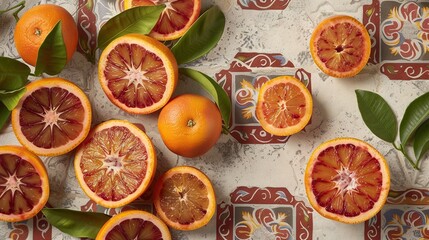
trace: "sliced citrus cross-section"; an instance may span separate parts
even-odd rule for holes
[[[124,120],[110,120],[96,126],[77,150],[74,164],[76,177],[81,187],[88,197],[100,205],[109,208],[121,207],[131,202],[140,196],[147,189],[151,182],[156,168],[156,160],[155,151],[152,143],[148,136],[134,124]]]
[[[77,86],[73,83],[67,80],[59,78],[47,78],[34,81],[26,86],[26,92],[20,100],[17,106],[12,112],[12,124],[15,135],[21,144],[31,151],[38,155],[47,156],[56,156],[69,152],[78,146],[85,138],[90,130],[92,115],[91,105],[85,93]]]
[[[311,93],[301,81],[291,76],[281,76],[272,79],[263,84],[259,92],[256,108],[256,115],[263,129],[271,134],[279,136],[288,136],[296,133],[302,130],[309,122],[311,118],[313,109],[313,102]]]
[[[388,166],[383,156],[374,148],[367,143],[357,139],[349,138],[338,138],[326,142],[322,144],[312,153],[305,172],[305,185],[307,196],[313,208],[323,216],[331,219],[345,223],[359,223],[368,220],[380,211],[386,201],[390,187],[390,174]]]
[[[331,76],[341,78],[345,78],[354,76],[360,72],[367,63],[371,52],[371,43],[369,34],[364,25],[354,18],[349,16],[341,15],[327,18],[321,22],[319,24],[314,30],[310,40],[310,52],[316,65],[325,73]]]
[[[167,103],[174,91],[178,80],[178,67],[174,56],[170,50],[165,45],[150,37],[139,34],[129,34],[118,38],[111,42],[103,51],[100,57],[98,69],[98,78],[103,90],[112,103],[125,111],[135,114],[148,114],[157,111]]]
[[[172,168],[161,176],[156,182],[153,195],[155,208],[158,215],[167,225],[175,229],[182,230],[194,230],[204,226],[209,222],[214,214],[216,207],[216,202],[214,190],[210,181],[204,173],[194,167],[184,166]]]
[[[150,213],[144,211],[138,210],[129,210],[120,213],[114,216],[109,220],[105,223],[96,236],[96,240],[113,240],[117,239],[126,240],[144,239],[151,240],[171,240],[171,235],[169,230],[166,224],[157,217]]]
[[[149,36],[161,41],[172,40],[179,38],[184,35],[191,26],[198,18],[200,13],[201,7],[201,0],[124,0],[124,9],[127,9],[138,6],[150,6],[163,4],[167,6],[166,7],[161,14],[156,24],[150,33]]]
[[[22,147],[14,146],[0,146],[0,221],[15,222],[29,219],[36,215],[47,203],[49,196],[49,185],[47,172],[43,163],[39,157]]]

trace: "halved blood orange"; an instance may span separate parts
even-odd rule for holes
[[[107,208],[112,208],[121,207],[131,202],[143,194],[150,184],[153,178],[156,167],[156,157],[154,148],[152,143],[148,136],[139,128],[130,122],[123,120],[109,120],[96,126],[77,150],[75,157],[74,165],[76,177],[80,185],[87,196],[98,204]]]
[[[130,34],[119,37],[110,43],[103,51],[100,57],[98,69],[98,78],[103,90],[112,103],[125,111],[135,114],[148,114],[157,111],[167,103],[174,91],[178,81],[178,67],[174,56],[170,50],[165,45],[150,37],[139,34]]]
[[[325,73],[331,76],[339,78],[345,78],[354,76],[360,72],[367,63],[371,52],[371,43],[369,34],[364,25],[354,18],[349,16],[339,15],[327,18],[321,22],[319,24],[314,30],[310,40],[310,52],[316,65]]]
[[[204,226],[209,222],[214,214],[216,207],[215,193],[209,178],[202,172],[194,167],[186,166],[181,166],[172,168],[163,174],[156,182],[153,195],[155,208],[158,215],[167,225],[175,229],[182,230],[194,230]]]
[[[310,157],[305,173],[305,185],[307,196],[313,208],[323,216],[344,223],[359,223],[369,219],[379,212],[384,205],[388,195],[390,187],[390,175],[389,168],[383,156],[377,150],[367,143],[357,139],[351,138],[338,138],[326,142],[317,147]]]
[[[114,216],[105,223],[100,230],[96,236],[96,240],[133,240],[137,239],[148,240],[171,240],[171,235],[169,230],[166,224],[153,214],[144,211],[138,210],[129,210],[120,213]]]
[[[271,134],[279,136],[288,136],[296,133],[302,130],[307,125],[311,118],[313,107],[312,95],[305,85],[299,80],[290,76],[281,76],[272,79],[263,84],[259,92],[256,108],[256,115],[263,129]]]
[[[201,0],[124,0],[124,9],[127,9],[138,6],[150,6],[163,4],[167,6],[163,11],[158,21],[150,33],[149,36],[161,41],[172,40],[179,38],[185,34],[185,33],[198,18],[200,13],[201,7]]]
[[[47,172],[43,163],[39,157],[22,147],[14,146],[0,146],[0,221],[15,222],[29,219],[36,215],[47,203],[49,196],[49,185]]]
[[[67,80],[59,78],[47,78],[34,81],[26,86],[26,92],[20,100],[17,106],[12,112],[12,124],[15,135],[21,144],[31,151],[38,155],[47,156],[55,156],[67,153],[77,147],[85,138],[90,130],[92,115],[91,105],[87,96],[80,88],[73,83]]]

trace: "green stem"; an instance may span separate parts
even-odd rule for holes
[[[14,9],[19,8],[13,12],[13,15],[16,21],[20,20],[19,19],[18,14],[25,6],[25,0],[22,1],[16,5],[9,8],[5,10],[0,10],[0,15],[2,15],[4,13]]]
[[[225,134],[230,134],[230,132],[228,128],[224,125],[222,123],[222,133]]]
[[[395,148],[396,149],[401,152],[411,165],[414,169],[419,170],[420,170],[419,166],[418,168],[419,162],[418,160],[416,164],[411,158],[410,158],[402,145],[397,146],[394,142],[393,145]]]

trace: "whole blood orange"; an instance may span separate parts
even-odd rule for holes
[[[313,109],[313,102],[311,93],[301,81],[291,76],[281,76],[272,79],[263,84],[259,92],[256,108],[256,115],[260,124],[264,130],[274,135],[281,136],[288,136],[296,133],[302,130],[307,125],[311,118]]]
[[[85,140],[79,147],[76,152],[74,166],[77,180],[87,196],[98,204],[107,208],[112,208],[121,207],[131,202],[145,192],[152,180],[156,167],[156,157],[154,147],[148,136],[139,128],[130,122],[123,120],[109,120],[98,125],[93,129]]]
[[[149,35],[154,38],[161,41],[172,40],[179,38],[185,34],[185,33],[197,19],[199,16],[201,8],[201,0],[124,0],[124,8],[127,9],[137,6],[147,6],[163,4],[167,6],[163,11],[158,21],[152,30]]]
[[[148,240],[171,240],[171,235],[169,230],[165,223],[153,214],[144,211],[138,210],[129,210],[120,213],[114,216],[105,223],[100,230],[96,236],[96,240],[114,240],[118,239],[125,240],[133,240],[137,239]]]
[[[383,156],[374,148],[367,143],[357,139],[349,138],[338,138],[326,142],[322,144],[312,153],[305,172],[305,185],[307,196],[313,208],[323,216],[331,219],[345,223],[359,223],[369,219],[379,212],[384,205],[388,195],[390,187],[390,175],[389,168]]]
[[[51,4],[43,4],[31,8],[21,16],[15,28],[14,35],[15,46],[19,54],[25,62],[33,66],[36,66],[39,49],[47,36],[59,21],[61,21],[62,34],[65,47],[66,47],[67,59],[70,60],[76,50],[78,41],[78,33],[77,26],[72,15],[67,10],[60,6]]]
[[[310,40],[310,52],[316,65],[325,73],[331,76],[341,78],[345,78],[354,76],[360,72],[367,63],[371,52],[371,43],[369,34],[364,25],[354,18],[349,16],[341,15],[327,18],[320,23],[314,30]]]
[[[91,106],[89,100],[84,92],[75,84],[67,80],[59,78],[47,78],[34,81],[26,86],[26,91],[15,108],[12,112],[12,126],[15,134],[20,143],[28,149],[38,155],[49,156],[55,156],[67,153],[77,147],[85,138],[89,132],[91,124],[92,114]]]
[[[214,214],[216,207],[216,202],[214,190],[208,177],[202,172],[194,167],[184,166],[172,168],[163,174],[156,182],[153,195],[154,199],[154,205],[157,213],[162,220],[169,226],[175,229],[182,230],[194,230],[204,226],[209,222]]]
[[[156,111],[163,107],[169,100],[178,82],[178,67],[175,58],[170,49],[158,41],[150,37],[139,34],[130,34],[119,37],[110,43],[103,51],[100,57],[98,68],[98,78],[103,90],[112,103],[127,112],[137,114],[148,114]]]
[[[193,158],[204,154],[214,146],[220,137],[222,129],[222,121],[220,112],[217,106],[207,98],[196,94],[183,94],[171,100],[160,112],[158,120],[158,128],[162,139],[165,144],[172,152],[185,157]]]
[[[24,221],[33,217],[45,206],[49,197],[49,185],[47,172],[43,163],[39,157],[22,147],[14,146],[0,146],[0,220],[10,222]]]

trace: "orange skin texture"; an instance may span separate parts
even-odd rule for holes
[[[61,21],[62,33],[67,55],[67,62],[71,59],[77,47],[78,39],[78,33],[77,26],[71,14],[65,8],[52,4],[44,4],[33,7],[22,15],[15,28],[14,35],[15,46],[19,54],[25,62],[33,66],[36,66],[39,49],[46,37],[59,21]]]
[[[222,130],[222,121],[220,111],[214,103],[205,97],[193,94],[185,94],[177,97],[170,101],[161,111],[158,120],[158,128],[165,145],[173,152],[179,155],[190,158],[201,156],[211,149],[215,144],[219,138]]]

